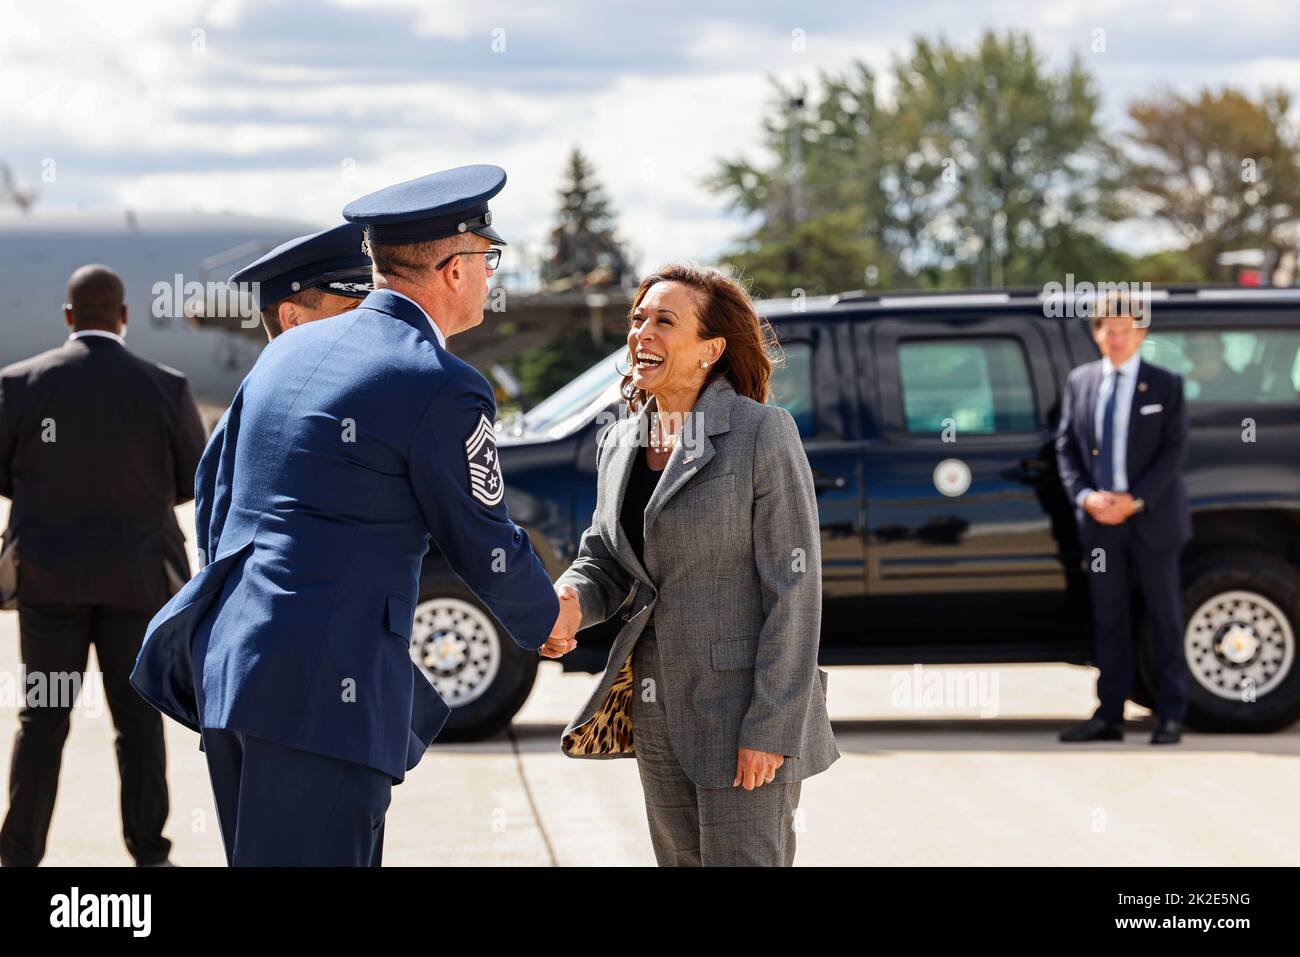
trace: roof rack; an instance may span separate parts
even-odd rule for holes
[[[876,305],[888,308],[917,308],[980,306],[1020,303],[1035,303],[1066,296],[1067,289],[1047,295],[1042,287],[1018,287],[1005,289],[951,290],[847,291],[828,297],[831,305]],[[1168,301],[1172,299],[1191,299],[1205,301],[1261,300],[1300,301],[1300,287],[1288,288],[1194,285],[1152,285],[1150,292],[1152,301]]]
[[[1300,299],[1300,288],[1271,288],[1244,287],[1231,289],[1203,288],[1196,291],[1196,298],[1204,300],[1253,299],[1276,300],[1295,300]]]

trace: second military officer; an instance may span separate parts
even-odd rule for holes
[[[349,222],[288,241],[232,275],[228,282],[235,287],[252,289],[268,339],[274,339],[288,328],[336,315],[356,307],[372,291],[371,260],[363,249],[364,233],[362,228]]]
[[[373,288],[371,259],[363,250],[364,234],[363,228],[349,222],[288,241],[230,276],[229,287],[251,292],[269,340],[273,340],[289,328],[330,317],[356,308]],[[222,415],[208,440],[195,478],[195,520],[199,566],[204,565],[217,547],[229,504],[229,478],[233,471],[234,444],[225,442],[231,416],[238,418],[242,407],[238,397]]]

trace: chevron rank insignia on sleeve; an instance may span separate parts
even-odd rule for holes
[[[500,467],[494,428],[486,414],[481,414],[478,424],[465,442],[466,454],[471,494],[486,506],[493,507],[502,501],[504,493],[504,484]]]

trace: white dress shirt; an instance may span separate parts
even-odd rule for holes
[[[429,323],[433,330],[440,346],[445,349],[445,338],[441,330],[419,303],[402,293],[395,291],[390,288],[386,290],[392,294],[400,297],[416,305]]]
[[[100,336],[109,338],[114,340],[121,345],[125,345],[124,337],[116,333],[104,330],[88,329],[76,331],[70,334],[68,341],[72,341],[89,336]]]
[[[1129,487],[1126,466],[1127,435],[1133,398],[1136,389],[1138,372],[1141,359],[1140,352],[1136,352],[1117,368],[1122,375],[1114,412],[1113,433],[1114,447],[1112,455],[1114,476],[1113,491],[1127,492]],[[1094,410],[1095,440],[1100,448],[1104,424],[1105,406],[1116,384],[1115,367],[1107,356],[1102,361],[1102,381],[1097,394]],[[1082,489],[1075,501],[1080,507],[1093,488]]]

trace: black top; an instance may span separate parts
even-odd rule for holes
[[[638,447],[634,456],[634,462],[629,478],[620,515],[620,521],[638,559],[644,568],[644,515],[645,509],[663,471],[651,469],[647,461],[645,450]]]
[[[0,494],[12,500],[6,541],[13,541],[20,566],[19,599],[32,604],[101,604],[155,611],[189,578],[188,556],[173,507],[194,498],[194,478],[206,440],[204,428],[185,375],[137,356],[113,339],[89,334],[0,371]],[[54,441],[43,441],[46,425],[57,430]]]

